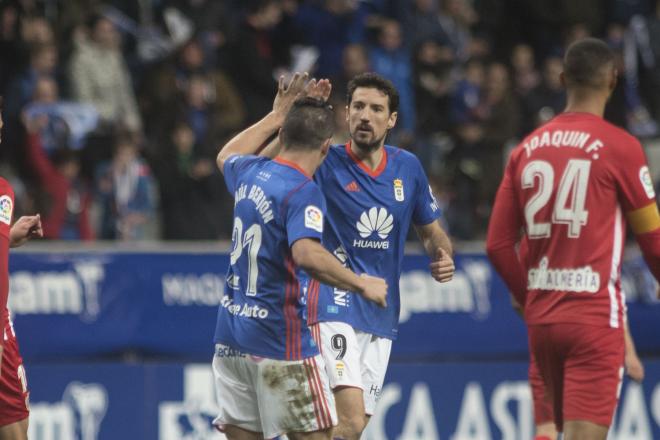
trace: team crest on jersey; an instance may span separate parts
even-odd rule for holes
[[[400,179],[394,179],[393,184],[395,199],[395,200],[400,202],[404,201],[404,194],[403,181]]]
[[[0,222],[4,223],[8,225],[11,223],[11,219],[12,215],[13,207],[12,201],[10,197],[6,195],[0,197]]]
[[[321,210],[317,207],[313,205],[310,205],[305,208],[305,218],[304,222],[306,227],[317,231],[321,234],[323,231],[323,214]]]
[[[651,199],[655,199],[655,193],[652,180],[649,169],[646,165],[645,165],[640,168],[639,175],[640,180],[645,191],[647,196]]]

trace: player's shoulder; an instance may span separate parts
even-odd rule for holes
[[[0,176],[0,195],[4,195],[11,194],[13,197],[13,190],[10,183],[4,178]]]
[[[385,144],[384,147],[389,159],[396,161],[400,161],[408,163],[419,163],[418,157],[413,153],[407,150],[394,146]]]

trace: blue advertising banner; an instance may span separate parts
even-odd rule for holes
[[[27,365],[32,401],[29,439],[34,440],[99,440],[130,439],[153,440],[215,440],[224,438],[213,429],[211,423],[216,414],[213,378],[209,364],[140,364],[130,365],[102,364],[81,364]],[[410,364],[396,363],[390,366],[377,410],[363,436],[364,440],[493,440],[498,439],[517,440],[530,439],[534,427],[530,391],[526,381],[527,363],[484,362],[454,362],[450,363]],[[642,385],[626,381],[622,389],[621,399],[610,440],[646,440],[660,438],[660,361],[645,361],[646,377]]]
[[[13,253],[10,262],[10,303],[24,356],[28,360],[41,361],[71,359],[130,351],[146,354],[174,356],[183,359],[207,360],[212,354],[212,342],[217,308],[224,294],[224,277],[229,255],[221,253],[115,253],[111,252],[35,253]],[[395,360],[419,360],[450,356],[524,356],[527,350],[526,330],[522,320],[512,311],[507,290],[483,254],[461,254],[456,256],[457,271],[453,280],[445,284],[436,283],[428,274],[428,258],[411,254],[404,259],[401,281],[402,306],[399,339],[394,345],[392,355]],[[641,258],[635,257],[624,265],[624,285],[629,298],[629,319],[632,332],[641,351],[660,351],[660,303],[653,297],[655,289]]]

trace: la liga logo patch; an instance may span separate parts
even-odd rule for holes
[[[5,224],[10,225],[11,221],[12,214],[13,208],[13,204],[11,199],[8,195],[4,195],[0,197],[0,222]]]
[[[324,232],[323,231],[323,214],[321,210],[317,207],[313,205],[310,205],[305,208],[305,218],[304,222],[306,227],[315,230],[320,233]]]

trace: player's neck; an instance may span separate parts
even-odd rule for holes
[[[310,152],[296,151],[281,151],[275,159],[280,159],[293,165],[309,177],[312,177],[319,165],[319,161],[318,157]]]
[[[607,100],[607,96],[594,95],[587,97],[569,93],[567,97],[567,104],[565,112],[570,112],[589,113],[602,118],[604,115],[604,111]]]
[[[376,149],[369,151],[365,151],[359,148],[352,141],[350,144],[350,148],[353,155],[369,168],[372,170],[376,170],[380,166],[384,153],[384,149],[382,145]]]

